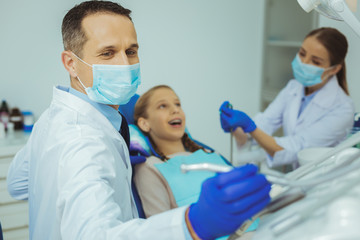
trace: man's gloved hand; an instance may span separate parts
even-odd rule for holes
[[[130,151],[130,160],[132,165],[133,165],[144,162],[146,161],[146,157],[148,157],[151,155],[146,151],[136,142],[130,142],[129,153]]]
[[[245,133],[253,132],[256,128],[256,126],[252,119],[245,113],[241,111],[235,110],[229,108],[229,103],[230,102],[226,101],[221,105],[220,109],[220,119],[221,125],[224,131],[227,132],[234,131],[237,127],[241,127]]]
[[[243,222],[250,218],[265,207],[270,201],[269,193],[270,189],[270,184],[262,174],[257,174],[257,167],[251,164],[237,168],[229,172],[219,174],[214,177],[208,179],[203,183],[198,202],[191,205],[188,216],[192,226],[198,236],[202,239],[213,239],[221,236],[228,235],[234,232],[241,226]]]

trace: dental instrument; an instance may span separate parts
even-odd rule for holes
[[[301,199],[305,196],[305,191],[300,188],[294,188],[287,191],[272,199],[269,205],[262,211],[255,215],[252,219],[256,219],[261,216],[265,214],[274,212],[292,203]],[[207,163],[201,163],[199,164],[183,164],[180,166],[183,173],[187,173],[189,171],[199,170],[202,171],[210,171],[220,173],[231,171],[234,167]],[[228,239],[235,239],[243,234],[251,224],[252,224],[253,220],[246,220],[236,232],[231,235]],[[266,176],[268,180],[270,179],[274,182],[278,182],[285,183],[279,176],[274,174],[273,176]]]
[[[216,164],[206,163],[200,163],[198,164],[183,164],[180,166],[181,170],[183,173],[187,173],[189,171],[195,171],[193,170],[200,171],[210,171],[218,173],[222,173],[230,171],[235,167],[229,166],[225,166]],[[276,175],[271,175],[270,174],[266,175],[266,177],[269,182],[281,185],[288,185],[288,181],[285,179]]]
[[[356,155],[352,152],[348,158],[340,165],[346,165],[346,166],[339,169],[334,168],[327,172],[328,175],[310,180],[306,181],[299,181],[296,183],[289,182],[289,186],[293,187],[284,192],[272,199],[268,206],[251,218],[256,219],[266,214],[275,212],[305,197],[306,195],[306,191],[318,184],[333,180],[338,177],[345,176],[349,173],[360,168],[360,162],[351,165],[346,164],[359,158],[360,156],[360,151],[356,149]],[[335,191],[324,201],[318,201],[312,205],[305,211],[297,212],[291,215],[277,221],[271,225],[272,232],[277,236],[283,233],[287,230],[307,217],[320,207],[330,202],[336,198],[341,196],[351,188],[355,186],[359,179],[355,179],[355,181],[340,187],[340,191]],[[252,224],[253,220],[248,220],[243,223],[239,229],[228,238],[228,240],[234,240],[243,235],[247,228]]]
[[[185,173],[196,170],[205,171],[209,171],[218,173],[231,171],[234,168],[231,166],[227,166],[215,164],[207,163],[200,163],[198,164],[182,164],[180,167],[182,172]]]
[[[301,187],[312,186],[320,184],[324,182],[330,181],[347,173],[353,171],[354,166],[346,164],[360,157],[360,152],[356,149],[350,152],[347,160],[341,164],[346,166],[336,166],[325,173],[321,176],[309,179],[303,180],[295,180],[291,179],[286,176],[282,176],[277,174],[273,174],[273,173],[269,171],[264,174],[267,180],[273,184],[277,184],[281,186],[296,187]],[[184,164],[180,165],[181,171],[186,174],[189,171],[210,171],[220,173],[231,171],[234,168],[231,166],[226,166],[208,163],[201,163],[197,164]]]
[[[296,181],[283,178],[278,174],[271,174],[270,170],[267,175],[265,175],[268,181],[274,183],[284,186],[291,187],[273,199],[272,199],[268,206],[253,217],[252,219],[256,219],[266,214],[275,212],[305,197],[306,195],[306,191],[312,187],[325,182],[331,181],[338,177],[345,176],[349,173],[360,168],[360,162],[353,164],[350,163],[360,158],[360,150],[353,148],[355,149],[348,149],[340,158],[348,157],[339,165],[332,168],[321,176],[305,180],[298,180]],[[279,226],[273,223],[272,227],[274,234],[277,235],[284,231],[288,228],[293,226],[311,213],[325,202],[318,203],[305,213],[296,213],[293,215],[277,222]],[[203,163],[199,164],[188,164],[190,165],[182,164],[180,169],[185,173],[189,171],[198,170],[212,171],[218,173],[231,171],[234,167]],[[240,237],[252,223],[254,220],[247,220],[241,225],[239,229],[228,238],[230,240]],[[339,191],[334,193],[328,200],[329,202],[343,192],[350,189],[346,187]]]
[[[233,130],[235,129],[230,129],[230,162],[232,166],[233,164]],[[228,103],[227,107],[230,109],[233,109],[233,107],[231,103]],[[223,111],[220,111],[220,115],[222,112]]]
[[[347,139],[328,152],[321,156],[320,158],[313,162],[302,166],[292,172],[288,173],[287,176],[290,179],[295,180],[305,175],[311,171],[319,164],[343,150],[347,148],[349,148],[355,145],[360,142],[360,132],[358,132]]]
[[[233,130],[235,129],[231,129],[230,132],[230,162],[233,166]],[[232,103],[231,105],[230,102],[228,107],[231,109],[233,109]]]

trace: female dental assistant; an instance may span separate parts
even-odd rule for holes
[[[304,148],[334,146],[345,138],[353,123],[354,109],[353,103],[349,96],[346,79],[345,58],[348,46],[345,36],[337,30],[332,28],[320,28],[310,32],[305,38],[299,51],[292,62],[292,68],[295,79],[291,80],[264,112],[257,114],[253,120],[245,113],[241,111],[230,109],[225,101],[220,108],[221,113],[220,118],[222,128],[226,132],[233,131],[238,144],[243,144],[247,138],[248,132],[267,153],[267,161],[269,168],[292,163],[294,168],[298,167],[297,153]],[[283,127],[284,137],[275,137],[271,136],[279,127]],[[242,130],[235,131],[239,126]]]

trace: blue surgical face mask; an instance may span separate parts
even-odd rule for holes
[[[333,67],[331,67],[326,69],[309,64],[302,63],[301,59],[299,57],[297,53],[296,56],[293,61],[292,64],[293,73],[296,80],[302,84],[306,87],[312,86],[318,84],[322,82],[322,78],[321,78],[324,71],[329,69]]]
[[[74,54],[79,60],[92,68],[93,72],[93,87],[85,87],[78,75],[77,78],[81,84],[84,88],[89,98],[93,101],[109,105],[122,105],[128,103],[131,97],[136,93],[137,89],[141,82],[140,71],[140,65],[139,63],[131,65],[105,65],[95,64],[91,65],[87,63]]]

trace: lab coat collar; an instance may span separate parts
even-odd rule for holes
[[[337,98],[337,92],[339,88],[336,76],[333,76],[328,82],[327,84],[320,89],[318,91],[314,97],[308,105],[298,117],[301,101],[301,99],[304,95],[304,87],[302,84],[295,80],[293,84],[296,85],[291,89],[290,94],[292,94],[294,98],[291,102],[291,113],[289,117],[289,124],[288,129],[292,129],[292,131],[295,131],[297,126],[303,122],[306,116],[307,121],[312,122],[314,121],[329,109],[333,105]],[[318,114],[310,114],[315,112]]]
[[[331,107],[334,103],[336,100],[337,96],[337,92],[340,87],[338,83],[337,78],[338,77],[334,76],[333,77],[332,76],[326,85],[325,85],[320,89],[318,91],[314,97],[312,101],[312,103],[317,105],[322,108],[326,109],[331,108]],[[300,98],[304,96],[305,88],[302,84],[296,81],[297,87],[292,88],[291,90],[291,94]]]
[[[330,109],[333,105],[336,100],[338,95],[339,87],[336,77],[332,77],[328,82],[326,85],[325,85],[320,89],[319,89],[317,93],[308,105],[302,112],[297,120],[297,125],[301,125],[302,122],[305,121],[305,115],[307,120],[306,121],[307,123],[311,123],[316,121],[323,116],[323,114],[327,113],[329,108]],[[315,113],[317,114],[312,114]]]
[[[112,136],[122,143],[121,145],[126,146],[126,143],[119,133],[114,127],[110,121],[99,111],[96,108],[86,101],[68,92],[69,88],[61,86],[53,87],[53,103],[64,105],[68,108],[72,109],[82,116],[86,119],[86,121],[91,123],[94,126],[100,127],[103,132],[107,135]],[[124,150],[128,157],[124,159],[122,159],[127,169],[130,165],[129,156],[128,156],[129,152],[128,150]]]
[[[105,104],[98,103],[93,101],[85,94],[80,92],[75,89],[70,87],[68,90],[68,92],[80,98],[89,103],[94,107],[100,112],[111,122],[115,129],[120,130],[121,122],[122,122],[122,118],[118,111],[113,108],[112,107]]]
[[[321,88],[312,101],[314,105],[315,104],[322,108],[327,109],[331,108],[334,104],[337,98],[337,93],[340,87],[336,76],[332,76],[328,83]]]
[[[53,88],[53,101],[63,104],[81,114],[82,114],[92,122],[97,122],[98,126],[102,126],[102,129],[113,132],[118,132],[111,123],[102,113],[89,103],[82,99],[70,93],[68,87],[61,86],[57,86]]]

